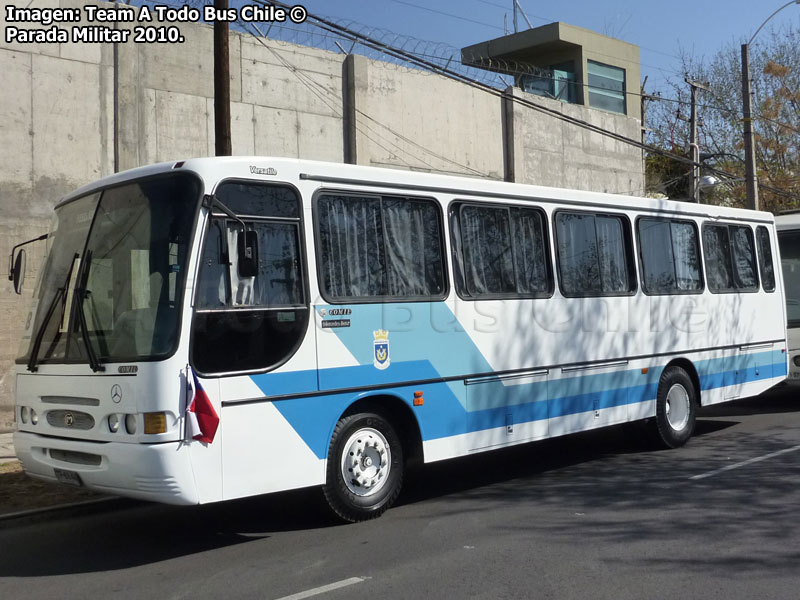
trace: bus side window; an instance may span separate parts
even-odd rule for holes
[[[755,243],[752,229],[748,226],[717,223],[705,223],[703,227],[703,243],[707,278],[709,290],[715,293],[753,292],[758,290],[758,275],[756,269]]]
[[[540,209],[505,205],[489,205],[465,203],[456,205],[451,216],[451,226],[454,254],[454,271],[457,291],[461,297],[473,299],[496,298],[544,298],[552,295],[553,287],[552,270],[549,258],[549,245],[546,235],[546,218]]]
[[[647,295],[658,295],[702,292],[702,280],[700,272],[700,257],[699,244],[696,226],[693,222],[643,217],[637,220],[642,271],[643,289]]]
[[[555,216],[556,226],[556,245],[562,294],[567,297],[582,297],[627,295],[636,292],[636,281],[633,265],[632,246],[628,222],[622,216],[568,211],[558,211]]]
[[[432,199],[369,195],[348,195],[327,193],[319,196],[315,203],[315,218],[318,234],[317,256],[322,294],[328,302],[405,301],[441,299],[446,295],[441,219],[438,205]]]
[[[758,278],[756,268],[755,246],[752,229],[748,226],[740,226],[730,225],[731,233],[734,273],[737,288],[744,290],[757,290],[758,286]]]
[[[760,273],[763,289],[767,292],[775,292],[775,284],[774,267],[769,232],[765,226],[758,226],[756,233]]]
[[[706,273],[709,290],[713,292],[722,292],[734,290],[733,274],[728,227],[724,225],[705,224],[703,228],[703,244],[705,256],[705,263]]]

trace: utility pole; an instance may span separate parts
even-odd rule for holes
[[[700,177],[699,148],[697,126],[697,90],[710,91],[707,84],[685,78],[686,83],[690,84],[691,94],[690,138],[690,147],[692,166],[692,171],[690,181],[690,192],[689,197],[696,203],[700,203],[700,194],[699,185]]]
[[[748,42],[741,47],[742,63],[743,131],[745,155],[745,174],[747,194],[747,201],[746,208],[757,210],[759,205],[758,198],[758,189],[755,156],[755,149],[753,141],[752,120],[752,95],[749,62],[749,47],[758,34],[771,19],[784,9],[793,4],[800,4],[800,0],[790,0],[773,12],[756,30]]]
[[[215,155],[220,156],[230,156],[232,152],[231,131],[230,96],[230,89],[229,30],[228,21],[218,17],[226,14],[229,4],[228,0],[214,0],[214,4],[216,15],[214,22],[214,112],[215,134]]]
[[[641,93],[640,97],[641,105],[640,109],[641,111],[641,140],[643,148],[642,149],[642,164],[643,172],[646,178],[646,160],[647,154],[645,148],[647,141],[647,131],[648,133],[646,117],[647,101],[656,98],[646,94],[645,87],[649,76],[645,76],[641,86]]]
[[[743,110],[743,128],[745,163],[745,174],[747,201],[745,207],[757,211],[759,204],[755,157],[755,147],[753,141],[752,118],[752,95],[749,64],[749,44],[742,44],[741,50],[742,60],[742,88]]]

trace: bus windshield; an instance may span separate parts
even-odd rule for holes
[[[199,179],[186,173],[175,174],[128,183],[80,198],[57,208],[55,227],[49,238],[49,248],[37,295],[34,324],[29,338],[23,340],[23,355],[17,360],[34,370],[40,362],[90,362],[94,368],[101,362],[158,359],[173,354],[178,340],[180,304],[186,273],[187,257],[201,190]]]

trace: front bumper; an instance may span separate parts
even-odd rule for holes
[[[178,505],[199,504],[199,499],[188,449],[181,441],[157,444],[144,444],[111,442],[103,443],[64,439],[18,431],[13,436],[16,453],[26,473],[35,478],[57,482],[55,470],[59,469],[76,473],[87,488],[101,492],[127,497]]]

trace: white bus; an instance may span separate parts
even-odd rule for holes
[[[775,220],[778,233],[778,239],[784,284],[784,290],[786,301],[787,325],[787,335],[789,366],[788,383],[800,383],[800,212],[789,212],[777,216]]]
[[[759,393],[786,378],[787,370],[782,274],[773,265],[777,240],[772,214],[665,201],[292,159],[235,157],[195,159],[131,170],[81,188],[58,203],[47,256],[17,363],[15,447],[28,474],[120,495],[177,504],[205,503],[309,486],[320,486],[333,511],[347,522],[377,517],[397,499],[408,460],[435,461],[635,420],[649,420],[653,438],[666,447],[682,446],[692,435],[697,407]]]

